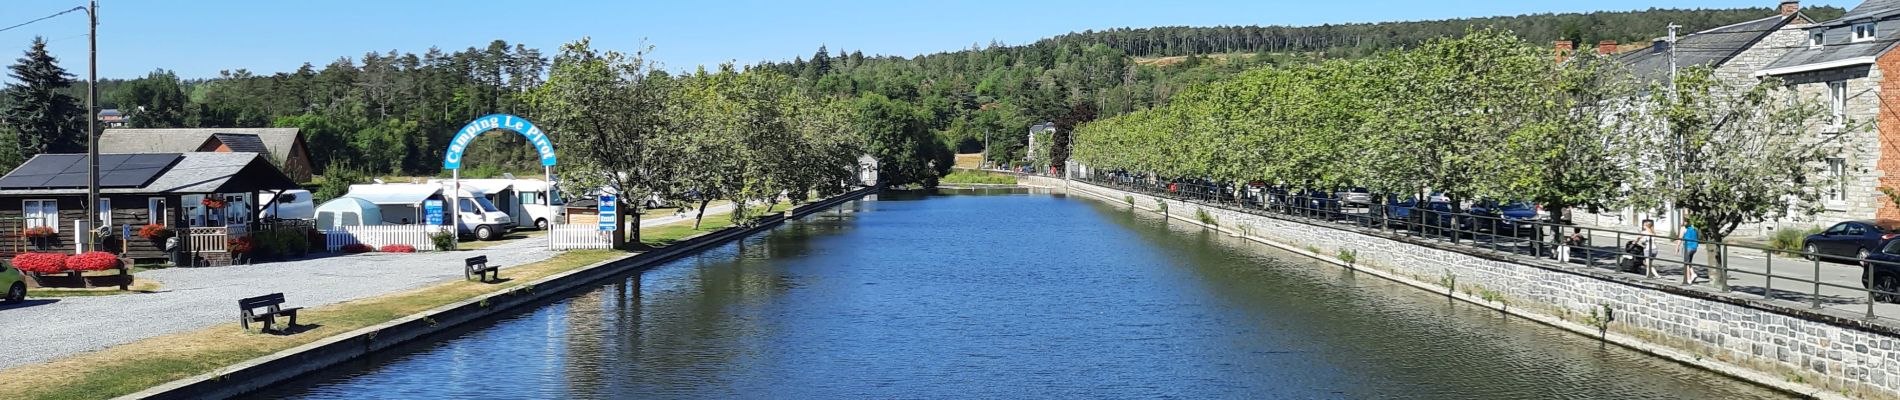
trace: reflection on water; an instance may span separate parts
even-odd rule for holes
[[[1042,194],[959,192],[952,196],[893,193],[807,218],[738,243],[637,274],[431,343],[396,351],[259,396],[309,398],[626,398],[630,397],[855,398],[963,397],[1410,398],[1455,399],[1490,398],[1779,398],[1780,394],[1401,286],[1306,260],[1111,205]]]

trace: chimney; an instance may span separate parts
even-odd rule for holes
[[[1559,40],[1554,43],[1554,52],[1557,63],[1564,63],[1571,55],[1574,48],[1573,42],[1568,40]]]
[[[1615,53],[1617,48],[1618,43],[1613,40],[1605,40],[1598,43],[1597,53],[1600,55],[1610,55]]]
[[[1800,4],[1798,0],[1784,0],[1779,3],[1779,8],[1780,15],[1785,16],[1791,15],[1800,11]]]

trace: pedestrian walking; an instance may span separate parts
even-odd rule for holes
[[[1698,273],[1694,265],[1694,257],[1699,247],[1699,230],[1691,223],[1685,223],[1682,234],[1681,233],[1684,269],[1684,284],[1693,284],[1698,277]]]
[[[1659,277],[1653,261],[1658,254],[1654,241],[1657,234],[1654,225],[1654,221],[1650,219],[1644,219],[1641,222],[1643,236],[1636,240],[1642,248],[1645,255],[1642,261],[1645,269],[1646,277],[1655,278]]]

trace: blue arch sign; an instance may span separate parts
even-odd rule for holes
[[[555,166],[557,160],[551,141],[544,132],[527,119],[509,114],[491,114],[471,121],[461,128],[450,143],[444,158],[444,169],[456,170],[460,168],[463,155],[470,143],[478,136],[486,132],[499,129],[512,131],[521,134],[538,153],[543,165],[547,167]]]

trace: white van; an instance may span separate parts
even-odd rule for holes
[[[519,227],[545,230],[552,224],[565,220],[565,203],[546,181],[538,179],[464,179],[460,181],[463,189],[479,191],[500,210],[516,218]],[[454,184],[451,180],[433,179],[429,182],[448,186]]]
[[[494,205],[482,191],[461,190],[456,210],[460,214],[458,232],[462,234],[473,234],[477,239],[486,241],[499,239],[516,226],[516,221],[511,216]]]
[[[367,184],[351,185],[349,193],[345,197],[361,199],[376,205],[380,210],[383,224],[402,225],[428,223],[428,206],[431,201],[444,201],[449,190],[445,185],[431,184],[397,184]],[[459,210],[460,214],[458,232],[464,235],[472,235],[481,240],[497,240],[514,228],[515,220],[492,203],[483,192],[465,187],[458,194],[455,204],[443,203],[441,207],[444,213]]]

